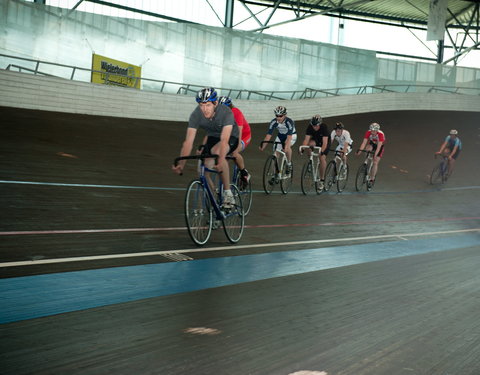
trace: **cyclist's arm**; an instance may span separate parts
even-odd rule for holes
[[[455,145],[449,156],[449,159],[452,159],[455,154],[456,153],[458,149],[458,145]]]
[[[180,155],[181,157],[185,156],[189,156],[192,150],[193,146],[193,142],[194,142],[197,131],[197,129],[193,128],[187,128],[187,131],[186,136],[181,148]],[[186,161],[187,160],[180,160],[177,166],[172,166],[172,170],[176,173],[181,174],[185,165]]]
[[[441,146],[438,152],[437,153],[437,154],[441,154],[447,145],[447,144],[446,140]]]
[[[264,139],[264,141],[270,141],[272,136],[272,135],[267,133]],[[265,148],[267,144],[265,143],[264,143],[259,147],[262,152]]]
[[[361,145],[360,144],[359,151],[358,150],[356,154],[359,155],[360,153],[361,150],[362,152],[365,148],[366,144],[368,140],[367,138],[364,138]]]
[[[306,134],[303,142],[302,145],[308,145],[310,144],[311,136],[307,134],[307,136]]]

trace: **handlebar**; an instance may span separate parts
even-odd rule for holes
[[[374,151],[361,150],[359,149],[358,148],[357,152],[364,152],[368,154],[366,155],[373,154],[374,154]]]
[[[343,151],[338,150],[334,149],[330,149],[329,151],[332,151],[336,153],[337,154],[345,154],[345,152]]]
[[[304,152],[302,151],[306,149],[310,149],[315,153],[320,154],[321,150],[321,147],[317,146],[314,146],[303,145],[299,146],[299,152],[302,153]]]
[[[277,145],[281,145],[282,143],[283,142],[275,141],[262,141],[260,145],[260,147],[264,145],[263,144],[267,143]]]
[[[177,166],[179,161],[184,160],[204,160],[208,158],[215,158],[215,163],[218,163],[218,159],[219,155],[215,154],[201,154],[199,155],[194,155],[188,156],[178,157],[174,159],[174,166]]]

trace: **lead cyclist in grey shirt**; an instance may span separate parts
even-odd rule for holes
[[[228,164],[225,157],[232,152],[238,147],[238,143],[239,129],[234,119],[233,112],[226,106],[218,104],[217,94],[214,88],[204,88],[197,93],[196,100],[198,105],[190,116],[187,133],[180,152],[180,156],[189,156],[192,150],[195,138],[198,128],[204,129],[207,134],[207,142],[204,149],[205,153],[219,154],[217,165],[214,167],[219,171],[224,187],[224,206],[228,206],[234,204],[234,199],[230,189],[230,180]],[[172,166],[172,170],[177,174],[181,174],[185,166],[186,160],[181,160],[177,166]],[[206,162],[214,163],[211,160]]]

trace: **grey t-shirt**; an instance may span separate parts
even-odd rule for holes
[[[215,113],[212,119],[206,119],[203,115],[198,105],[190,116],[189,121],[188,127],[198,129],[199,127],[205,130],[207,134],[207,136],[212,137],[220,138],[221,133],[223,126],[228,125],[233,125],[231,136],[232,136],[238,139],[239,135],[239,130],[238,126],[235,121],[233,113],[230,108],[222,104],[218,104],[215,110]]]

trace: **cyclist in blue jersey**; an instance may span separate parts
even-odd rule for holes
[[[462,143],[458,135],[458,131],[455,129],[451,129],[449,135],[445,139],[439,150],[435,154],[444,154],[448,156],[448,172],[447,177],[449,177],[452,173],[455,165],[455,161],[458,157],[461,151],[462,147]]]
[[[279,106],[274,109],[275,118],[271,120],[264,141],[270,141],[275,130],[278,132],[275,142],[280,142],[283,144],[275,146],[278,151],[283,149],[286,155],[288,163],[287,173],[290,173],[291,169],[291,161],[292,153],[291,146],[293,146],[296,141],[297,135],[294,121],[291,118],[287,117],[287,109],[283,106]],[[267,144],[263,143],[259,150],[264,150]]]
[[[218,161],[215,168],[222,173],[220,174],[224,188],[224,197],[223,206],[230,207],[235,203],[234,198],[230,188],[230,181],[229,170],[226,156],[237,149],[239,142],[239,129],[234,119],[234,115],[230,108],[224,105],[219,105],[217,93],[213,87],[201,89],[197,94],[196,99],[198,105],[190,116],[185,139],[180,152],[181,157],[190,155],[198,128],[205,130],[207,135],[207,141],[204,148],[204,153],[209,154],[219,154]],[[181,160],[177,166],[172,166],[172,170],[177,174],[181,174],[185,165],[186,160]]]

